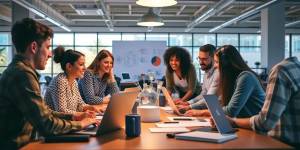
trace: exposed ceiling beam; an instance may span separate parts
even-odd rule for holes
[[[210,17],[216,14],[221,11],[228,6],[234,2],[236,0],[222,0],[218,2],[214,5],[208,10],[200,16],[195,18],[195,19],[191,21],[192,22],[188,24],[186,30],[185,28],[185,32],[189,32],[190,31],[197,25],[201,23]]]
[[[8,7],[4,5],[0,4],[0,20],[5,20],[3,21],[11,22],[12,21],[11,17],[12,19],[11,15],[12,16],[11,12],[11,8]]]
[[[196,16],[198,16],[198,15],[206,6],[207,5],[203,5],[193,13],[194,18]]]
[[[186,5],[182,5],[179,10],[176,14],[178,16],[181,14],[184,9],[185,9]]]
[[[132,15],[132,5],[130,3],[128,6],[128,14],[131,15]]]
[[[102,17],[103,17],[105,23],[109,30],[109,31],[113,31],[114,30],[113,28],[114,26],[112,20],[110,16],[110,9],[109,5],[105,5],[103,1],[104,0],[99,0],[101,1],[98,1],[99,6],[102,10],[104,14]],[[97,3],[97,0],[94,1]]]
[[[265,3],[249,11],[247,11],[247,12],[240,15],[224,23],[209,30],[209,32],[213,32],[230,25],[244,19],[249,17],[255,14],[261,12],[259,11],[277,2],[282,1],[280,0],[272,0],[270,1]]]
[[[246,12],[254,8],[255,6],[256,5],[252,5],[241,11],[241,13],[242,13]]]

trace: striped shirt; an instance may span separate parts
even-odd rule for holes
[[[47,88],[45,95],[45,100],[49,107],[53,110],[61,112],[72,113],[78,112],[83,110],[83,106],[85,106],[86,105],[82,99],[81,95],[80,94],[76,80],[75,79],[70,87],[69,82],[65,73],[61,73],[56,76],[56,77],[52,79],[50,84]]]
[[[106,95],[113,94],[119,92],[119,89],[116,82],[110,83],[109,84],[108,80],[102,79],[97,75],[93,74],[91,71],[87,70],[86,72],[85,70],[84,76],[83,78],[79,80],[79,88],[81,95],[86,103],[91,105],[100,104],[103,100],[103,99]]]
[[[296,145],[300,145],[300,80],[300,63],[296,57],[292,57],[284,60],[272,68],[269,78],[266,93],[267,93],[265,102],[261,112],[257,115],[250,118],[250,124],[255,131],[262,133],[268,133],[268,135],[273,136],[278,139],[289,144]]]
[[[80,129],[80,122],[74,121],[70,121],[73,115],[53,111],[49,109],[42,98],[38,81],[39,75],[31,66],[28,60],[24,57],[20,55],[16,55],[5,71],[3,73],[0,80],[0,142],[1,148],[5,149],[12,146],[20,147],[26,144],[33,139],[36,131],[40,134],[46,136],[46,135],[61,134]]]

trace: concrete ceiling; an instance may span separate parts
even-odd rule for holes
[[[46,4],[47,10],[52,9],[67,19],[67,21],[63,21],[67,26],[74,27],[86,26],[93,27],[107,27],[112,26],[112,28],[125,27],[137,27],[136,23],[140,20],[141,16],[147,12],[148,8],[137,5],[135,0],[59,0],[31,0],[33,5],[42,9],[39,5],[42,3]],[[178,4],[173,6],[155,9],[163,19],[165,24],[162,28],[185,28],[199,17],[209,10],[210,8],[215,7],[218,2],[222,0],[177,0]],[[219,10],[214,14],[206,19],[204,21],[193,26],[195,28],[211,28],[221,24],[241,14],[265,3],[270,0],[235,0],[227,6]],[[285,4],[286,22],[287,23],[300,20],[300,0],[286,0]],[[7,0],[0,0],[0,26],[11,25],[11,1]],[[259,13],[229,26],[230,27],[255,28],[259,28],[260,24],[260,15]],[[50,23],[35,15],[35,18],[48,24]],[[300,28],[300,23],[289,27],[290,28]]]

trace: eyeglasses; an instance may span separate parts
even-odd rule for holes
[[[206,61],[210,58],[200,58],[199,55],[196,59],[199,61]]]

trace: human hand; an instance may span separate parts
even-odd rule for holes
[[[108,104],[110,100],[111,95],[110,97],[110,95],[103,97],[103,99],[102,103],[104,104]]]
[[[109,80],[112,82],[116,82],[113,69],[112,67],[111,70],[109,72]]]
[[[177,105],[177,107],[179,110],[183,110],[186,111],[191,109],[192,108],[188,105]]]
[[[87,110],[86,112],[75,112],[72,117],[72,120],[76,121],[80,121],[86,118],[95,118],[96,117],[95,112]]]
[[[95,124],[97,126],[98,126],[100,122],[97,120],[95,119],[97,118],[86,118],[80,121],[80,123],[82,128],[86,128],[87,127],[90,125]]]
[[[183,102],[180,98],[172,100],[174,101],[175,105],[179,105],[182,101]]]
[[[97,113],[101,112],[97,109],[98,108],[92,105],[85,105],[84,107],[83,105],[83,110],[84,112],[88,110],[93,111]]]

